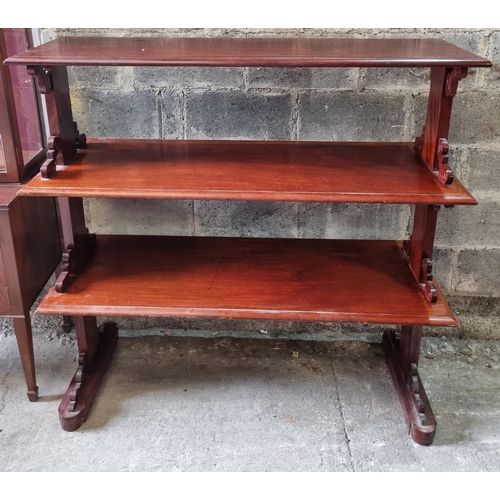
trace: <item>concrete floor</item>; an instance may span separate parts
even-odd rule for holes
[[[437,433],[433,447],[418,447],[407,435],[400,406],[379,344],[357,341],[318,341],[215,337],[179,337],[174,335],[121,337],[112,365],[86,423],[76,432],[66,433],[59,426],[57,408],[76,366],[76,346],[72,336],[34,336],[40,397],[38,403],[28,403],[14,335],[7,330],[0,338],[0,471],[500,471],[500,342],[447,339],[424,339],[421,362],[421,375],[438,421]]]

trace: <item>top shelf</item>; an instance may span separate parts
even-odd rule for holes
[[[6,59],[5,64],[88,66],[196,66],[293,67],[426,67],[439,66],[486,67],[491,66],[491,62],[442,40],[430,39],[337,39],[303,38],[299,39],[277,38],[128,38],[106,37],[62,37]]]

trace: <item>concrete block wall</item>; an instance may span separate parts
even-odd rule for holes
[[[426,111],[429,74],[428,69],[330,68],[119,68],[70,68],[69,72],[74,113],[80,130],[89,136],[130,138],[382,141],[412,141],[421,132]],[[430,334],[459,334],[481,338],[500,338],[500,122],[500,29],[153,29],[42,29],[44,42],[58,36],[334,37],[441,38],[494,61],[493,69],[470,70],[468,78],[461,81],[454,105],[450,135],[451,164],[457,176],[479,201],[478,207],[442,209],[437,230],[435,268],[437,277],[462,323],[459,329],[427,329]],[[408,237],[413,213],[409,206],[188,201],[88,200],[84,201],[89,230],[103,233],[247,236],[297,238],[358,238],[399,239]],[[189,328],[235,328],[234,323],[179,321],[173,325]],[[285,324],[267,326],[293,332],[315,331],[324,325]],[[127,320],[128,327],[157,326],[165,321]],[[240,322],[235,327],[245,329],[260,328],[262,323]]]

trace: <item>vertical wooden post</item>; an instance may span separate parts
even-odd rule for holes
[[[415,210],[413,227],[409,247],[409,264],[417,281],[422,282],[421,275],[422,259],[432,259],[434,241],[437,222],[437,218],[440,206],[436,205],[416,205]]]
[[[87,357],[87,361],[91,366],[92,364],[99,340],[99,335],[96,317],[82,316],[75,316],[75,326],[79,353],[85,353]]]
[[[83,266],[86,259],[86,253],[87,243],[90,236],[86,226],[84,209],[82,198],[75,198],[59,197],[58,200],[61,223],[62,236],[65,248],[71,246],[74,250],[75,272],[79,272]]]
[[[38,397],[38,388],[36,384],[36,377],[34,357],[33,342],[30,315],[28,310],[23,318],[14,318],[13,320],[15,333],[27,385],[28,389],[28,397],[31,402],[37,401]]]
[[[411,370],[412,364],[418,365],[421,346],[422,328],[421,326],[414,326],[402,325],[399,339],[400,351],[400,364],[404,377],[406,383],[408,383],[411,375]]]
[[[72,113],[68,76],[66,66],[54,66],[45,70],[50,71],[52,88],[50,92],[45,92],[45,97],[49,122],[50,136],[58,136],[60,148],[57,162],[66,165],[70,163],[71,159],[76,153],[76,147],[75,126]]]
[[[458,82],[467,75],[467,68],[460,68],[432,67],[431,72],[431,81],[426,120],[422,136],[416,139],[416,148],[421,154],[422,159],[426,163],[430,170],[435,171],[440,181],[444,184],[451,184],[453,180],[453,174],[448,165],[448,138],[453,98],[456,94]]]

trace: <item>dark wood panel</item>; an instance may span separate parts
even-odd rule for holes
[[[259,239],[139,236],[103,236],[98,237],[97,253],[66,293],[60,294],[52,288],[38,309],[41,314],[102,315],[261,319],[308,321],[330,321],[441,325],[457,325],[454,317],[441,293],[436,304],[429,304],[403,256],[398,242],[383,241]]]
[[[333,202],[475,204],[475,200],[457,179],[451,186],[443,186],[424,164],[411,143],[345,143],[311,142],[231,141],[88,140],[88,148],[79,152],[70,166],[57,166],[57,174],[52,178],[44,181],[39,174],[21,189],[21,194],[40,196],[154,198],[298,201]]]
[[[12,236],[14,244],[18,273],[18,278],[22,296],[23,310],[18,312],[28,311],[36,298],[61,260],[61,248],[59,234],[59,227],[54,198],[33,198],[19,197],[9,211],[10,215]]]
[[[250,38],[131,38],[68,37],[57,39],[6,60],[6,64],[47,65],[88,65],[125,66],[135,65],[208,66],[295,66],[378,67],[455,66],[490,66],[491,62],[444,41],[432,39],[374,39]]]

